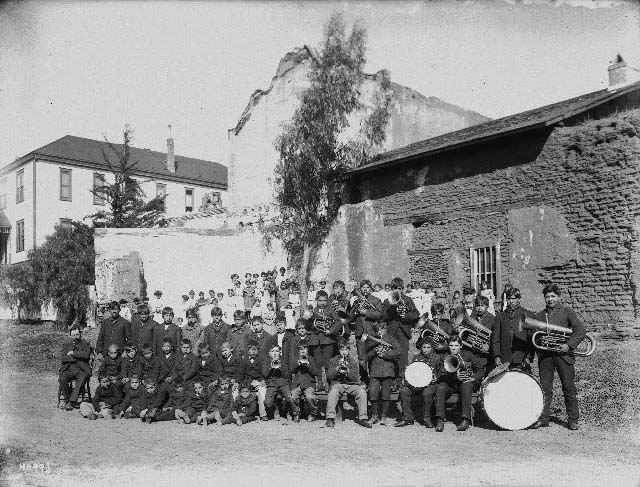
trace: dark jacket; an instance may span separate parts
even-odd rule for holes
[[[100,330],[96,345],[96,351],[104,356],[108,354],[108,349],[111,344],[116,344],[121,351],[127,343],[130,332],[130,322],[119,316],[115,320],[110,317],[104,318],[101,324]]]
[[[141,359],[141,355],[136,354],[136,355],[132,360],[128,357],[123,358],[122,361],[121,377],[125,378],[130,378],[132,374],[137,374],[140,379],[142,379],[143,371],[143,359]]]
[[[254,394],[250,394],[246,399],[241,396],[238,397],[233,404],[232,409],[240,415],[248,417],[252,417],[256,416],[258,409],[257,398]]]
[[[109,377],[113,377],[122,378],[122,370],[123,360],[122,356],[118,355],[115,359],[110,357],[109,355],[106,355],[99,369],[98,373],[106,373]]]
[[[235,327],[231,327],[229,330],[227,339],[232,349],[233,353],[238,355],[241,359],[246,354],[247,342],[247,337],[250,332],[246,324],[239,328]]]
[[[165,338],[171,338],[175,350],[179,349],[182,336],[181,329],[176,325],[172,323],[165,329],[164,323],[156,323],[154,330],[154,341],[153,345],[154,349],[154,355],[157,357],[163,354],[162,349],[162,343]]]
[[[460,353],[466,368],[472,372],[474,383],[479,384],[483,380],[485,369],[483,359],[476,354],[463,348]],[[460,382],[455,371],[450,373],[445,371],[440,377],[440,380],[451,384],[455,384]],[[463,368],[461,364],[461,369]]]
[[[586,336],[586,331],[582,322],[573,310],[559,303],[550,311],[546,309],[535,314],[535,319],[554,325],[560,326],[571,329],[573,331],[566,343],[570,349],[568,353],[551,352],[537,349],[540,358],[551,355],[560,355],[566,363],[571,364],[575,363],[575,359],[573,351]]]
[[[265,359],[262,357],[258,356],[253,360],[253,364],[248,356],[242,360],[241,370],[242,370],[241,384],[246,385],[250,385],[253,380],[261,381],[263,378],[263,366]]]
[[[140,319],[139,315],[135,315],[132,315],[131,326],[130,324],[131,332],[129,343],[137,346],[139,354],[144,344],[147,344],[153,347],[154,343],[154,331],[158,324],[150,317],[145,324]]]
[[[188,395],[189,407],[194,409],[197,411],[204,411],[207,407],[209,403],[209,396],[206,389],[203,389],[203,392],[201,394],[197,394],[193,388],[190,388]]]
[[[333,308],[329,305],[322,310],[320,308],[316,307],[313,312],[314,313],[313,317],[306,321],[306,328],[310,331],[310,346],[319,345],[331,345],[337,343],[338,339],[342,335],[344,326],[342,325]],[[314,325],[315,321],[321,322],[323,319],[329,321],[328,330],[326,333],[317,329]]]
[[[228,324],[221,320],[220,326],[215,326],[212,322],[204,328],[204,340],[209,346],[213,355],[218,356],[220,355],[220,349],[223,343],[227,341],[230,328]]]
[[[365,315],[360,315],[355,307],[353,311],[355,318],[352,326],[356,339],[360,339],[363,333],[370,333],[375,329],[375,325],[383,318],[382,309],[382,301],[371,293],[365,300],[373,307],[365,310]]]
[[[153,355],[150,359],[145,358],[141,353],[140,357],[141,371],[141,380],[145,378],[151,378],[155,380],[156,376],[156,367],[157,361]]]
[[[298,355],[298,346],[302,344],[310,346],[310,335],[307,334],[303,340],[297,333],[294,334],[286,333],[283,342],[282,357],[288,368],[290,369],[297,363]]]
[[[179,376],[183,378],[184,382],[187,383],[194,380],[199,370],[198,357],[192,353],[189,353],[185,355],[179,354],[174,364],[172,375],[174,379]]]
[[[292,376],[292,389],[300,386],[303,390],[310,387],[315,387],[316,383],[316,378],[319,374],[319,372],[314,359],[309,354],[308,359],[309,363],[300,365],[296,355],[296,359],[289,368]]]
[[[411,339],[412,329],[416,324],[419,318],[419,314],[411,298],[402,292],[401,299],[404,301],[407,311],[402,319],[397,312],[397,305],[392,305],[388,298],[383,302],[381,307],[382,319],[388,323],[388,331],[389,335],[398,337],[401,332],[404,335],[406,339]]]
[[[78,341],[77,343],[72,340],[68,340],[62,347],[61,354],[61,363],[60,372],[75,371],[91,373],[91,368],[89,364],[91,352],[91,346],[87,341],[83,340]],[[73,351],[73,355],[68,355],[69,351]]]
[[[156,358],[155,371],[155,378],[158,383],[165,381],[165,379],[172,376],[176,361],[178,357],[176,353],[172,353],[167,357],[163,352]]]
[[[522,364],[527,355],[532,360],[534,353],[534,349],[531,343],[531,339],[532,333],[527,330],[518,331],[520,320],[525,317],[533,317],[534,313],[522,307],[519,307],[514,310],[507,308],[505,311],[498,314],[492,336],[491,345],[493,358],[498,357],[504,362],[508,362],[516,364]]]
[[[157,386],[156,389],[152,394],[145,390],[144,395],[141,400],[143,410],[144,409],[158,409],[162,407],[166,402],[168,393],[164,390],[162,390]]]
[[[378,344],[373,342],[367,341],[367,359],[369,363],[369,376],[375,378],[396,378],[396,373],[397,363],[401,353],[400,346],[397,339],[388,334],[381,339],[393,346],[392,348],[384,351],[380,357],[377,352]]]
[[[207,384],[209,384],[217,380],[220,376],[221,369],[219,360],[212,352],[206,360],[201,357],[197,358],[198,369],[197,374],[197,378]]]
[[[120,389],[117,385],[111,383],[106,387],[98,386],[95,391],[92,403],[95,410],[98,411],[100,410],[100,403],[104,402],[108,408],[112,408],[117,405],[121,403],[122,397]]]
[[[124,398],[120,407],[124,412],[129,406],[142,408],[144,404],[144,394],[147,392],[142,384],[136,389],[132,389],[128,384],[125,390]]]
[[[230,389],[223,391],[219,388],[215,388],[217,389],[212,393],[206,406],[206,411],[210,413],[218,410],[223,418],[225,416],[231,412],[233,400],[232,395]]]
[[[276,387],[281,385],[285,383],[288,384],[290,375],[285,363],[281,360],[280,367],[278,368],[272,368],[272,362],[270,356],[263,362],[263,377],[265,381],[267,387]]]
[[[190,407],[189,398],[189,393],[186,387],[183,387],[181,391],[177,391],[175,387],[172,387],[168,398],[164,408],[178,409],[185,410]]]
[[[241,368],[242,364],[242,360],[237,354],[232,354],[230,358],[226,360],[223,356],[218,360],[219,366],[219,376],[230,379],[235,379],[236,382],[240,382],[242,372]]]
[[[348,370],[347,374],[338,373],[337,367],[338,367],[340,356],[332,357],[329,363],[329,367],[327,373],[327,378],[331,383],[336,382],[347,384],[360,384],[359,367],[358,361],[349,356],[348,359]]]

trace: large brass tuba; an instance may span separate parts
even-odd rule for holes
[[[557,325],[555,325],[528,317],[524,317],[519,324],[519,329],[524,330],[534,330],[532,337],[532,343],[538,349],[557,352],[560,351],[560,346],[566,343],[573,333],[572,329]],[[596,345],[593,336],[587,335],[583,339],[573,351],[574,355],[583,357],[590,356],[595,350]]]
[[[428,319],[428,313],[424,313],[417,322],[417,327],[422,330],[420,336],[422,340],[428,339],[438,346],[447,347],[450,336],[437,324]]]
[[[463,344],[472,349],[485,353],[489,350],[490,339],[492,331],[480,323],[480,322],[464,313],[459,313],[455,316],[454,321],[458,326],[458,334]]]

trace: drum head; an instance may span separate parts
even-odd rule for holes
[[[520,371],[507,371],[488,380],[482,390],[483,407],[487,415],[492,422],[503,429],[512,430],[524,429],[532,425],[539,417],[543,410],[543,392],[537,380],[528,374]]]
[[[430,384],[433,377],[433,373],[431,367],[427,364],[423,362],[414,362],[405,368],[405,381],[411,386],[415,388],[423,388]]]

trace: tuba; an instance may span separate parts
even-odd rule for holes
[[[356,288],[353,292],[356,298],[354,305],[358,310],[360,312],[375,309],[375,307],[366,297],[362,292],[357,289]]]
[[[324,309],[320,308],[319,310],[320,314],[314,314],[313,326],[315,330],[328,334],[332,324],[332,319],[324,314]]]
[[[538,349],[556,352],[560,352],[560,346],[566,343],[573,333],[572,329],[557,325],[551,324],[528,317],[524,317],[520,322],[518,328],[520,330],[534,330],[532,337],[532,343]],[[583,339],[573,351],[574,355],[583,357],[590,356],[595,350],[595,340],[591,335],[586,335]]]
[[[445,347],[448,345],[448,341],[450,337],[438,324],[429,320],[427,312],[420,317],[417,324],[418,328],[422,328],[420,339],[424,341],[427,339],[439,347]]]
[[[394,290],[391,294],[389,298],[390,305],[396,306],[397,314],[401,317],[399,318],[404,318],[406,314],[408,308],[405,302],[402,298],[402,293],[398,290]]]
[[[463,344],[472,349],[484,353],[488,352],[492,330],[482,325],[480,322],[464,313],[459,313],[455,316],[454,321],[458,326],[458,334]]]

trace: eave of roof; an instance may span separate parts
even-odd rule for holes
[[[370,163],[347,172],[343,179],[359,174],[389,168],[399,164],[449,151],[506,137],[521,133],[555,125],[618,97],[636,90],[640,89],[640,81],[623,88],[613,91],[601,90],[559,102],[476,125],[428,139],[380,154]],[[491,132],[490,128],[504,123],[510,119],[517,120],[529,113],[534,113],[573,102],[586,97],[594,97],[576,108],[570,108],[560,115],[551,116],[552,114],[538,116],[529,122],[525,121],[511,127]],[[457,142],[438,144],[439,139],[443,141],[456,136],[460,137]],[[473,135],[481,128],[489,129],[483,134]],[[427,144],[434,148],[420,150],[420,146]],[[467,138],[463,138],[466,133],[472,134]],[[412,146],[416,148],[411,151]]]

